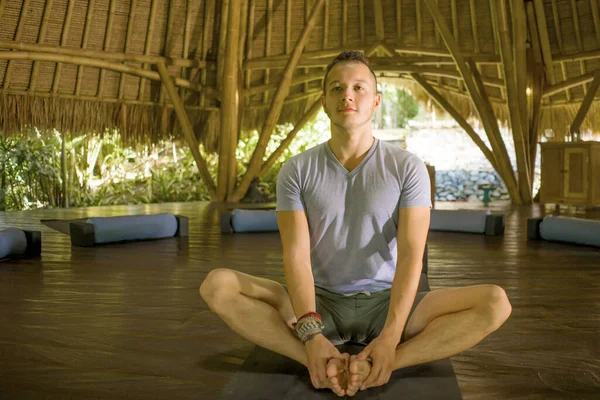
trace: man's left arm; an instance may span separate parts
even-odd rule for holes
[[[364,388],[379,386],[387,383],[391,375],[396,348],[400,341],[411,308],[415,298],[422,269],[422,262],[430,221],[430,207],[410,207],[399,209],[399,216],[397,236],[397,247],[398,255],[395,274],[392,284],[389,310],[384,327],[378,338],[374,339],[361,354],[362,359],[371,358],[373,362],[371,372],[363,384]]]

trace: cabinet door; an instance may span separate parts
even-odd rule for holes
[[[587,148],[566,148],[564,151],[564,164],[566,172],[564,179],[564,193],[566,198],[571,199],[587,199],[588,182],[587,178],[588,170],[588,154],[589,152]]]
[[[564,194],[563,187],[564,176],[563,173],[563,149],[559,147],[542,147],[541,155],[542,159],[541,164],[541,188],[540,198],[541,202],[555,202],[563,199]]]

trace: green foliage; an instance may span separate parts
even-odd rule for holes
[[[415,98],[406,90],[390,84],[380,83],[380,92],[382,99],[379,111],[375,114],[375,129],[393,129],[406,127],[407,123],[418,115],[419,111],[419,106]]]

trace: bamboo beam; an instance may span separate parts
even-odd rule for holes
[[[24,0],[22,8],[20,13],[16,31],[14,37],[14,41],[19,42],[21,39],[22,32],[25,25],[25,21],[29,8],[30,0]],[[10,81],[12,73],[13,65],[13,61],[9,60],[5,71],[3,87],[8,88],[10,84]]]
[[[376,42],[382,43],[385,39],[384,22],[382,0],[373,0],[373,10],[374,14],[375,26]],[[377,50],[378,56],[381,56],[381,52]]]
[[[164,57],[169,57],[171,54],[172,45],[171,39],[173,26],[174,12],[174,4],[175,0],[169,0],[169,4],[167,20],[167,24],[165,36],[165,43],[164,48],[162,53]],[[159,95],[159,102],[164,104],[165,93],[164,86],[160,84]],[[191,81],[193,81],[194,74],[192,76]]]
[[[77,56],[123,62],[129,62],[155,64],[161,62],[170,66],[198,68],[215,68],[214,63],[201,60],[186,60],[177,58],[158,56],[147,56],[139,54],[115,52],[109,52],[93,50],[38,44],[0,40],[0,48],[52,54],[57,54],[71,56]]]
[[[323,15],[324,13],[323,32],[323,42],[322,49],[326,49],[328,46],[329,24],[329,0],[325,0]]]
[[[361,45],[365,45],[365,23],[364,14],[365,16],[364,7],[364,0],[359,0],[359,19],[360,37],[360,41]]]
[[[186,16],[184,30],[183,50],[182,55],[183,59],[187,59],[189,56],[190,43],[191,37],[191,33],[192,15],[191,10],[193,2],[192,0],[188,0],[186,6]],[[184,79],[188,79],[188,70],[185,68],[181,68],[180,73],[180,77]],[[185,104],[186,98],[186,93],[183,88],[180,88],[180,96]]]
[[[163,62],[157,64],[158,71],[169,95],[172,102],[186,140],[198,167],[200,175],[208,191],[214,200],[216,197],[216,188],[206,164],[199,150],[199,145],[194,134],[192,126],[189,120],[183,104],[178,95],[177,91],[169,74],[166,66]]]
[[[512,18],[513,36],[513,42],[512,51],[514,54],[516,92],[520,114],[521,128],[524,140],[525,148],[527,151],[530,145],[529,141],[528,126],[528,103],[526,91],[528,86],[527,79],[528,72],[527,61],[526,45],[528,41],[527,24],[525,5],[522,0],[510,0]],[[528,159],[528,150],[526,154],[526,159]]]
[[[591,82],[594,78],[594,71],[586,74],[576,77],[570,79],[554,85],[545,87],[543,93],[544,98],[567,90],[572,88],[578,86]]]
[[[208,43],[209,23],[211,16],[214,18],[215,2],[207,1],[205,3],[203,28],[202,49],[202,59],[206,60],[208,50],[209,46]],[[206,84],[207,74],[206,68],[201,71],[201,84],[204,85]],[[199,100],[199,104],[202,108],[205,104],[205,97],[202,93]]]
[[[532,89],[532,108],[529,131],[530,135],[529,161],[530,163],[529,167],[531,171],[535,171],[535,165],[537,150],[537,144],[539,140],[539,124],[541,119],[542,107],[542,93],[544,82],[544,76],[543,65],[539,63],[536,63],[532,71],[532,77],[531,81]]]
[[[425,79],[425,81],[431,85],[439,91],[439,90],[455,95],[459,96],[464,97],[472,101],[471,95],[467,91],[462,91],[458,88],[444,85],[438,85],[437,82],[431,79]],[[506,107],[506,102],[504,99],[490,96],[486,96],[491,106],[492,103],[498,106]]]
[[[585,118],[594,99],[600,85],[600,70],[595,72],[593,81],[588,90],[575,117],[573,122],[570,127],[570,132],[573,133],[578,132]]]
[[[150,55],[152,46],[152,37],[153,37],[157,11],[158,5],[158,0],[151,0],[151,5],[149,17],[148,26],[145,42],[144,55]],[[144,78],[140,78],[139,84],[138,99],[143,100],[145,96],[146,85],[146,81]],[[148,64],[143,64],[142,67],[144,69],[148,69]]]
[[[47,1],[44,7],[44,13],[42,19],[39,33],[37,42],[41,45],[45,39],[47,27],[52,6],[54,0],[47,0]],[[37,82],[37,78],[39,71],[39,63],[36,61],[34,61],[30,81],[29,90],[33,92],[35,88]],[[1,16],[1,9],[0,14]]]
[[[238,98],[238,74],[239,62],[237,58],[238,54],[241,0],[230,0],[228,6],[228,26],[226,40],[226,46],[224,50],[223,81],[223,89],[221,109],[221,131],[219,135],[219,156],[217,190],[217,200],[225,201],[227,197],[232,195],[235,183],[235,176],[236,162],[235,151],[237,147],[238,131],[238,113],[239,109]],[[229,181],[232,176],[234,181]],[[233,174],[229,173],[233,168]]]
[[[313,81],[316,80],[323,80],[324,75],[321,71],[313,73],[305,74],[294,77],[292,81],[291,86]],[[277,84],[275,83],[265,85],[261,85],[248,88],[244,91],[244,95],[249,96],[260,94],[266,91],[270,92],[277,88]]]
[[[529,36],[531,43],[531,54],[533,58],[534,63],[541,65],[542,69],[545,69],[544,65],[544,61],[542,53],[542,48],[539,35],[535,11],[533,2],[527,2],[526,5],[527,22],[529,30]]]
[[[474,44],[474,48],[476,53],[480,52],[479,38],[478,31],[478,25],[475,4],[475,0],[470,0],[470,10],[471,22]]]
[[[342,47],[346,47],[347,39],[347,0],[342,0],[342,36],[341,41]]]
[[[305,26],[307,24],[309,15],[312,4],[311,5],[311,0],[305,0],[304,3],[304,15],[303,13],[304,21]],[[310,90],[309,89],[308,82],[306,82],[303,86],[303,92],[306,93]],[[304,68],[303,71],[304,74],[308,74],[308,68]],[[364,17],[365,16],[361,15],[361,21],[365,22],[364,21]],[[359,5],[362,7],[362,0],[360,0],[361,2]],[[362,26],[361,24],[361,28],[362,30]]]
[[[420,0],[415,0],[415,13],[416,17],[417,37],[417,45],[421,47],[422,41],[422,37],[421,16],[421,4]]]
[[[458,13],[457,15],[457,13],[456,0],[451,0],[451,13],[453,32],[454,39],[455,39],[457,43],[460,43],[459,38]]]
[[[510,120],[514,143],[517,163],[517,169],[519,178],[518,183],[522,201],[528,204],[532,202],[532,177],[530,172],[528,159],[529,153],[523,125],[517,84],[516,73],[513,68],[514,64],[512,52],[513,47],[510,39],[508,27],[508,18],[505,0],[498,0],[496,12],[492,13],[493,18],[497,18],[498,34],[499,34],[501,54],[505,76]]]
[[[397,40],[401,42],[403,41],[402,28],[402,0],[396,0],[396,14],[397,34]]]
[[[82,42],[82,49],[85,49],[87,46],[89,38],[89,33],[91,28],[93,11],[95,4],[95,0],[90,0],[87,11],[86,15],[86,19],[84,27],[84,32]],[[75,94],[79,96],[81,89],[81,84],[83,76],[84,68],[81,64],[78,68],[76,83]],[[111,1],[109,12],[109,25],[112,24],[112,17],[114,14],[114,1]],[[105,72],[101,69],[101,73]]]
[[[265,57],[269,57],[271,45],[272,27],[272,16],[273,0],[267,0],[267,8],[265,16],[266,18],[266,25],[265,48],[264,53]],[[270,69],[268,65],[264,73],[264,78],[263,83],[268,85],[270,78]],[[268,100],[268,93],[263,93],[263,102],[266,104]]]
[[[578,51],[581,52],[584,50],[583,44],[581,36],[581,30],[579,20],[579,16],[575,0],[571,0],[571,5],[573,16],[574,28],[576,36],[576,39],[578,47]],[[584,61],[580,59],[579,63],[580,67],[580,71],[583,75],[587,72]],[[586,92],[588,88],[586,83],[585,84]]]
[[[554,76],[552,55],[545,14],[543,0],[534,0],[535,13],[537,24],[537,32],[539,36],[544,66],[545,66],[545,71],[546,79],[552,86],[554,83]]]
[[[67,11],[63,27],[61,41],[61,46],[65,46],[67,41],[71,21],[72,17],[75,0],[69,0]],[[59,86],[61,72],[62,68],[62,64],[58,63],[56,66],[52,88],[52,93],[57,93]]]
[[[116,0],[111,0],[108,19],[105,37],[104,43],[103,47],[104,51],[108,51],[110,45],[112,34],[112,28],[114,17]],[[105,75],[105,69],[101,69],[100,72],[98,92],[98,96],[101,97],[103,96]]]
[[[220,21],[219,30],[218,48],[217,59],[217,87],[220,92],[223,88],[223,67],[225,59],[225,51],[227,34],[228,24],[228,19],[229,15],[228,10],[229,0],[222,0],[221,5]]]
[[[124,48],[124,53],[127,53],[129,48],[131,39],[137,4],[137,0],[131,0],[126,34]],[[121,74],[119,82],[118,96],[119,100],[124,98],[125,80],[125,75]]]
[[[494,169],[498,171],[499,169],[497,165],[495,157],[491,150],[487,146],[480,137],[468,123],[451,104],[417,73],[411,73],[410,75],[419,85],[424,91],[428,93],[433,100],[437,103],[439,107],[446,111],[464,130],[482,152]]]
[[[293,74],[305,46],[308,42],[309,36],[316,23],[317,17],[324,4],[324,0],[317,0],[313,6],[312,10],[307,23],[299,37],[288,63],[284,71],[278,88],[273,98],[271,107],[268,113],[255,150],[251,159],[248,165],[247,171],[231,199],[233,202],[241,200],[246,193],[253,178],[260,172],[260,168],[265,151],[275,125],[280,115],[284,100],[288,93]]]
[[[114,63],[102,60],[84,57],[28,52],[18,52],[0,52],[0,60],[27,60],[44,61],[80,65],[91,67],[101,68],[142,77],[153,80],[160,80],[159,74],[154,71],[145,70],[141,68],[119,63]],[[199,91],[203,90],[200,85],[196,85],[186,80],[175,78],[175,85]],[[210,89],[206,88],[207,91],[214,92]]]
[[[291,42],[291,27],[292,11],[292,7],[291,0],[286,0],[286,9],[285,28],[285,32],[284,53],[287,54],[290,52]],[[344,12],[346,4],[345,0],[343,4]],[[343,32],[345,32],[345,24],[343,27]],[[345,18],[345,13],[344,16]]]
[[[310,89],[308,92],[303,92],[292,95],[286,97],[286,99],[283,103],[284,106],[289,105],[296,102],[308,99],[313,97],[322,95],[322,89],[320,88]],[[269,108],[270,104],[258,103],[254,104],[251,104],[245,108],[251,110],[255,110],[260,109]]]
[[[310,108],[300,119],[294,126],[294,127],[276,149],[262,165],[258,176],[259,178],[264,176],[278,159],[285,150],[291,143],[299,131],[303,129],[307,122],[313,120],[321,109],[321,99],[319,98],[314,102]]]
[[[561,25],[560,18],[557,5],[555,0],[552,0],[551,4],[552,6],[555,29],[559,50],[562,55],[563,52],[563,41],[561,29]],[[561,62],[560,65],[563,77],[563,80],[568,80],[565,64],[564,62]],[[571,94],[568,89],[566,92],[567,101],[571,101]]]
[[[484,105],[484,99],[488,99],[486,91],[479,92],[475,82],[475,78],[478,74],[477,67],[469,69],[456,41],[445,20],[434,0],[424,0],[424,1],[434,20],[442,38],[455,61],[474,103],[491,144],[496,157],[500,175],[504,181],[513,200],[517,204],[521,204],[521,198],[504,143],[500,135],[496,119],[493,113],[486,112]]]
[[[596,36],[597,46],[600,46],[600,23],[599,8],[597,0],[590,0],[590,5],[592,12],[593,20],[594,24],[594,28]]]

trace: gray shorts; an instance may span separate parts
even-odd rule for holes
[[[316,300],[316,310],[321,316],[325,328],[323,333],[335,346],[347,342],[367,344],[380,334],[384,326],[388,312],[391,293],[391,289],[375,292],[369,295],[361,293],[349,296],[334,293],[315,286]],[[407,319],[411,317],[416,307],[428,292],[419,292],[416,296]],[[402,332],[401,342],[405,341],[404,332]]]

